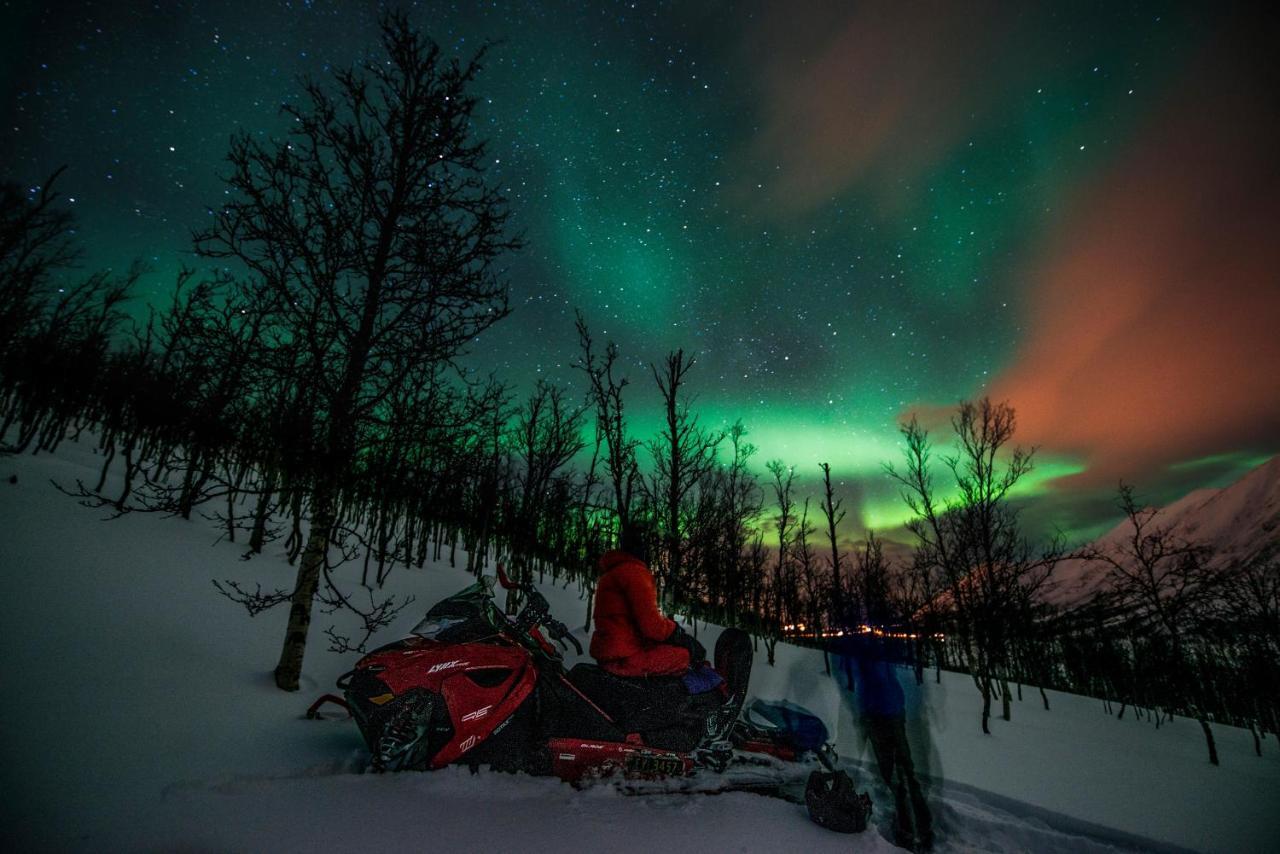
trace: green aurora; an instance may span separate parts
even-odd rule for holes
[[[1035,269],[1082,189],[1105,181],[1218,30],[1220,17],[1198,5],[981,7],[994,34],[966,48],[944,38],[955,11],[934,10],[944,20],[920,28],[881,8],[872,23],[919,36],[876,67],[840,53],[842,32],[857,44],[862,4],[802,3],[785,27],[769,3],[511,3],[407,5],[448,54],[466,57],[492,42],[475,91],[481,97],[479,134],[489,140],[491,175],[507,193],[526,248],[508,262],[513,315],[477,341],[467,364],[477,372],[495,371],[523,391],[539,376],[578,387],[573,312],[581,309],[599,340],[617,342],[630,380],[632,427],[639,438],[656,436],[658,417],[648,365],[678,347],[697,355],[691,388],[702,424],[714,429],[742,419],[761,462],[778,457],[795,466],[806,489],[829,461],[852,506],[848,532],[899,527],[906,511],[882,468],[901,454],[896,425],[906,412],[979,396],[1017,357],[1036,306]],[[189,236],[224,193],[219,177],[230,133],[282,134],[278,106],[298,93],[296,77],[345,65],[376,44],[375,4],[231,2],[107,3],[62,16],[43,4],[6,2],[1,84],[9,123],[3,145],[7,176],[35,184],[60,164],[70,164],[61,188],[80,219],[86,268],[123,267],[138,256],[152,265],[134,309],[163,303],[179,266],[194,263]],[[1078,539],[1104,528],[1115,516],[1106,488],[1070,489],[1069,480],[1090,471],[1089,449],[1041,443],[1035,474],[1019,487],[1040,530],[1062,527]],[[1189,487],[1226,483],[1278,448],[1252,436],[1218,437],[1212,453],[1173,451],[1143,472],[1150,497],[1167,501]],[[885,65],[907,83],[875,89],[862,81]],[[841,87],[877,95],[870,105],[840,99]],[[848,141],[823,139],[826,128],[855,128]],[[789,129],[785,118],[814,117]]]

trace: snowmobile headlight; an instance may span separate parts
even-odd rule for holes
[[[468,618],[464,617],[428,616],[412,629],[412,633],[420,637],[432,640],[437,638],[440,634],[453,627],[466,622]]]

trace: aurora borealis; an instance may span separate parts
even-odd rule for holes
[[[1274,27],[1208,4],[1138,4],[637,2],[405,4],[446,51],[463,57],[494,41],[476,88],[494,177],[506,191],[527,247],[508,264],[514,314],[477,341],[470,362],[526,388],[537,375],[575,384],[573,312],[581,308],[598,337],[619,342],[632,382],[632,426],[640,437],[655,433],[657,417],[647,366],[678,346],[698,355],[691,383],[704,424],[745,423],[762,460],[781,457],[810,478],[829,460],[862,524],[891,528],[903,513],[879,467],[898,456],[895,421],[910,410],[936,416],[961,399],[989,392],[1019,409],[1020,441],[1041,447],[1029,519],[1085,535],[1114,519],[1110,493],[1121,476],[1157,502],[1232,479],[1280,448],[1280,264]],[[295,78],[345,64],[376,44],[377,4],[328,2],[21,3],[0,2],[0,90],[4,98],[4,177],[34,183],[68,163],[61,190],[79,218],[88,267],[123,267],[140,256],[153,266],[135,305],[165,299],[178,265],[193,262],[189,238],[224,192],[219,177],[230,132],[282,133],[277,107],[299,90]]]

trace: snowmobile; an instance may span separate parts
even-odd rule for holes
[[[751,716],[740,720],[753,658],[750,636],[738,629],[724,629],[715,646],[714,669],[706,665],[686,676],[623,678],[585,662],[566,669],[561,649],[583,650],[568,628],[551,615],[548,600],[531,584],[513,582],[499,564],[496,581],[505,589],[518,591],[524,605],[517,615],[507,616],[494,600],[494,577],[482,576],[476,583],[434,605],[407,637],[372,651],[336,682],[344,697],[325,694],[306,713],[314,719],[325,702],[343,706],[354,719],[370,751],[372,772],[432,770],[455,764],[558,777],[577,786],[601,779],[621,780],[635,791],[722,791],[740,789],[783,795],[783,785],[808,763],[824,766],[811,774],[802,798],[819,824],[865,827],[870,802],[841,781],[822,721],[799,707],[789,707],[781,717],[766,704],[753,704]],[[645,787],[656,781],[676,781],[672,788]],[[733,775],[730,766],[747,766],[749,773]],[[798,714],[806,726],[793,726]]]

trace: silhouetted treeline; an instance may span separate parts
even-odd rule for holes
[[[983,699],[981,726],[988,733],[993,700],[1001,700],[1001,716],[1008,721],[1015,689],[1021,700],[1023,685],[1037,686],[1045,709],[1050,707],[1045,687],[1104,698],[1108,709],[1149,716],[1156,725],[1173,713],[1198,720],[1211,762],[1219,763],[1211,724],[1217,722],[1250,728],[1260,753],[1262,733],[1280,730],[1280,548],[1260,530],[1252,549],[1240,555],[1218,555],[1209,543],[1190,541],[1137,501],[1131,488],[1121,483],[1117,496],[1125,536],[1066,553],[1059,539],[1035,547],[1023,533],[1011,491],[1033,468],[1034,451],[1007,447],[1016,426],[1012,407],[986,400],[961,404],[952,419],[953,440],[936,465],[933,439],[914,417],[903,426],[904,464],[887,467],[912,515],[906,527],[916,540],[910,560],[890,565],[872,536],[854,574],[863,584],[850,598],[865,623],[915,640],[918,679],[926,663],[970,673]],[[1085,591],[1062,591],[1054,578],[1060,563],[1067,557],[1090,568],[1092,583]]]
[[[211,270],[183,269],[168,302],[135,321],[121,307],[143,270],[71,278],[77,255],[70,214],[57,204],[57,173],[36,190],[7,184],[0,199],[0,410],[11,453],[53,451],[67,435],[94,437],[103,461],[99,475],[72,490],[83,500],[122,512],[148,511],[213,518],[250,558],[275,542],[298,573],[292,589],[265,589],[218,581],[220,591],[255,613],[282,604],[291,610],[275,680],[285,690],[297,686],[314,603],[355,612],[365,620],[363,638],[329,637],[338,648],[358,647],[407,604],[378,593],[392,569],[465,553],[473,572],[501,555],[519,572],[581,581],[589,622],[596,558],[633,519],[647,523],[662,556],[656,567],[668,603],[732,624],[768,604],[760,536],[749,529],[760,508],[760,490],[746,464],[753,452],[740,425],[725,433],[702,430],[687,404],[686,379],[695,361],[678,350],[652,371],[666,404],[665,432],[645,444],[628,431],[615,346],[596,351],[584,321],[579,325],[579,368],[590,394],[581,402],[562,387],[540,382],[521,399],[498,379],[471,374],[459,361],[466,348],[507,314],[506,286],[495,260],[518,246],[508,234],[506,202],[485,177],[485,144],[473,137],[473,84],[484,52],[467,64],[447,59],[400,14],[383,19],[383,57],[334,74],[329,82],[303,81],[303,97],[283,108],[292,121],[284,140],[234,136],[228,153],[227,195],[194,245]],[[359,581],[334,575],[342,563],[359,564]],[[755,547],[756,571],[743,575],[739,558]],[[638,450],[655,463],[642,473]],[[725,462],[716,453],[722,444],[733,448]]]

